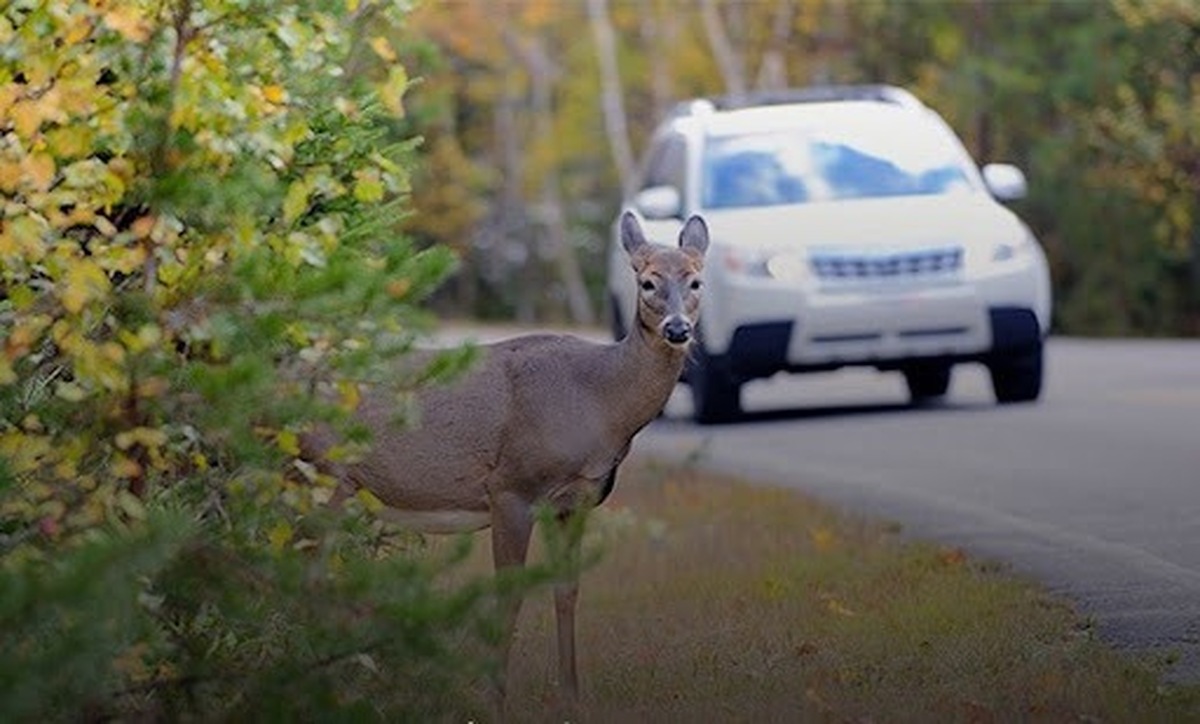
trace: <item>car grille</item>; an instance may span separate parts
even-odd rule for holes
[[[954,247],[907,252],[873,253],[823,252],[810,254],[810,266],[817,277],[824,280],[849,280],[902,279],[948,275],[957,272],[962,268],[963,252],[961,248]]]

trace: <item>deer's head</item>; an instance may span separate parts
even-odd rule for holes
[[[698,319],[704,255],[709,244],[708,228],[702,218],[694,215],[687,220],[681,231],[677,248],[648,243],[636,215],[627,210],[622,216],[620,224],[621,241],[631,260],[638,287],[637,319],[639,324],[673,347],[685,347],[691,342]]]

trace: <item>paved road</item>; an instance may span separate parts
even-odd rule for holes
[[[672,455],[697,455],[710,467],[802,489],[853,510],[899,521],[910,534],[958,545],[978,555],[1001,560],[1075,600],[1110,642],[1158,657],[1178,657],[1168,676],[1175,680],[1200,681],[1200,341],[1108,341],[1053,339],[1049,347],[1046,389],[1040,404],[995,407],[985,372],[978,366],[957,367],[947,403],[931,409],[908,409],[901,376],[855,371],[756,382],[745,389],[747,419],[736,424],[701,428],[688,422],[690,400],[684,388],[673,397],[665,416],[638,437],[637,450]]]

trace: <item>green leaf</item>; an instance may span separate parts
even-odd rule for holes
[[[306,181],[298,180],[289,185],[283,204],[284,224],[292,224],[307,209],[310,190]]]

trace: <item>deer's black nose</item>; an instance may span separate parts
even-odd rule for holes
[[[688,342],[691,336],[691,325],[686,319],[675,317],[667,321],[663,326],[663,333],[666,339],[673,344],[682,344]]]

